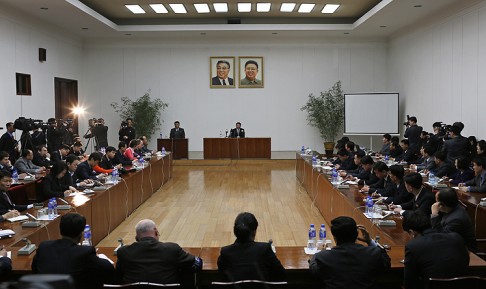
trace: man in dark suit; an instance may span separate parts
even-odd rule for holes
[[[170,138],[173,139],[181,139],[185,138],[185,133],[184,129],[180,127],[180,123],[179,121],[175,121],[174,124],[174,128],[171,129],[170,134]]]
[[[7,174],[5,173],[11,174],[12,170],[13,167],[9,158],[9,154],[8,153],[4,151],[0,151],[0,171],[5,174]]]
[[[18,155],[17,147],[18,149],[18,144],[13,135],[13,134],[16,130],[14,127],[14,123],[10,122],[9,121],[6,125],[6,130],[7,130],[0,138],[0,151],[4,151],[8,153],[9,153],[10,159],[12,163],[16,163],[15,162]]]
[[[408,139],[410,148],[412,152],[418,152],[420,148],[421,144],[421,133],[423,129],[422,127],[417,125],[417,119],[414,115],[408,119],[408,123],[407,128],[404,134],[404,137]]]
[[[94,170],[94,167],[100,163],[101,159],[101,155],[97,152],[92,152],[86,161],[82,162],[78,165],[76,170],[75,173],[78,179],[83,181],[89,179],[97,180],[97,174]]]
[[[60,149],[52,152],[51,155],[50,160],[54,163],[58,161],[65,160],[70,151],[70,147],[68,145],[64,144],[63,143],[60,147]]]
[[[122,123],[122,125],[119,131],[119,140],[122,141],[124,141],[128,146],[131,141],[132,140],[136,138],[136,132],[134,127],[133,126],[133,119],[128,117],[125,123],[126,124]]]
[[[462,236],[469,250],[476,253],[478,251],[475,234],[471,220],[466,211],[459,203],[456,191],[451,188],[446,188],[440,190],[436,195],[437,202],[432,205],[431,210],[432,211],[431,220],[432,228],[440,232],[455,232]]]
[[[448,177],[452,175],[456,170],[456,169],[453,164],[448,162],[447,159],[446,153],[443,151],[439,151],[435,153],[434,157],[435,167],[429,171],[435,175],[435,176],[440,178],[444,177]]]
[[[388,176],[389,167],[382,161],[378,161],[373,164],[373,172],[368,180],[363,182],[364,185],[361,190],[364,192],[372,193],[376,192],[380,192],[384,190],[384,189],[389,190],[392,183]],[[358,183],[361,184],[361,182]]]
[[[431,190],[423,186],[422,181],[422,176],[418,173],[410,173],[404,177],[405,186],[407,190],[415,196],[409,201],[400,205],[393,205],[389,206],[397,213],[399,213],[406,218],[411,212],[418,210],[422,211],[428,215],[432,214],[431,213],[431,206],[435,201],[435,197]]]
[[[163,242],[158,241],[160,236],[155,224],[152,220],[145,219],[139,222],[135,227],[136,233],[136,242],[130,245],[119,248],[117,252],[117,260],[116,271],[118,279],[123,283],[140,282],[149,282],[165,284],[182,282],[181,274],[191,274],[202,269],[202,260],[186,252],[177,243]],[[185,278],[186,280],[192,278]]]
[[[445,141],[441,149],[447,153],[447,159],[450,163],[454,163],[455,160],[462,157],[468,157],[468,153],[470,150],[470,144],[469,140],[461,135],[462,128],[455,124],[450,127],[450,133],[451,139]]]
[[[32,270],[34,273],[47,274],[69,274],[73,279],[77,289],[81,289],[102,288],[104,283],[109,283],[113,281],[114,267],[106,260],[97,257],[95,248],[91,246],[80,246],[81,237],[86,224],[86,220],[84,216],[76,213],[67,213],[61,217],[60,224],[60,229],[61,239],[41,242],[32,263]]]
[[[12,262],[10,258],[8,257],[7,256],[7,251],[4,246],[5,245],[1,245],[0,248],[0,280],[6,280],[6,278],[5,278],[12,270]]]
[[[475,175],[473,179],[468,181],[464,183],[459,183],[459,189],[464,192],[473,192],[486,193],[486,162],[485,158],[478,157],[473,160],[473,168]]]
[[[121,141],[118,145],[118,149],[115,154],[115,155],[112,161],[113,165],[117,165],[122,164],[122,166],[131,165],[132,165],[132,161],[127,157],[124,154],[127,148],[127,144],[125,142]]]
[[[413,149],[411,145],[410,147],[409,140],[405,139],[403,139],[402,141],[401,139],[400,146],[402,147],[403,153],[401,156],[401,157],[394,159],[397,161],[401,161],[409,163],[409,164],[414,162],[417,158],[417,154],[419,151],[419,149]]]
[[[242,127],[241,129],[241,124],[242,123],[238,122],[236,123],[236,127],[230,130],[230,137],[233,138],[245,138],[245,131]]]
[[[405,247],[404,274],[405,289],[418,289],[427,288],[427,282],[429,278],[449,278],[463,276],[467,271],[469,264],[469,253],[461,236],[456,233],[439,233],[434,231],[431,227],[430,217],[421,211],[415,211],[402,221],[403,229],[411,234],[412,240],[407,243]]]
[[[223,86],[228,85],[233,86],[234,82],[233,78],[229,78],[228,76],[230,71],[230,64],[228,61],[224,60],[219,60],[216,65],[217,75],[218,76],[213,77],[212,80],[211,84],[214,85],[221,85]]]
[[[312,274],[321,280],[326,289],[359,288],[372,288],[374,283],[374,278],[379,272],[383,272],[390,268],[390,259],[385,250],[378,247],[374,241],[372,241],[366,229],[362,226],[357,226],[355,221],[351,218],[346,216],[342,216],[336,218],[331,221],[331,231],[336,242],[336,246],[330,250],[323,250],[313,256],[310,261],[309,267]],[[366,243],[369,246],[364,246],[356,243],[357,239]],[[358,231],[362,232],[362,237],[358,239]]]
[[[342,149],[338,151],[337,156],[340,161],[339,164],[337,164],[335,165],[337,169],[342,170],[353,170],[357,168],[358,166],[355,164],[354,159],[354,154],[351,158],[349,151],[346,150],[346,149]]]
[[[388,204],[392,203],[398,205],[405,203],[409,201],[415,196],[406,190],[405,184],[403,180],[404,176],[404,170],[403,166],[399,165],[392,165],[389,169],[389,177],[393,184],[390,190],[378,193],[379,196],[385,197],[384,202]]]
[[[19,216],[19,211],[23,211],[34,206],[31,205],[15,205],[10,199],[7,192],[10,187],[12,183],[12,179],[10,173],[6,172],[0,172],[0,221],[6,220],[6,219],[14,217]]]
[[[34,153],[34,157],[32,161],[34,164],[40,167],[44,167],[46,168],[50,167],[53,163],[49,160],[47,159],[48,151],[45,145],[40,145],[36,148],[36,152]]]
[[[243,212],[236,217],[233,230],[237,240],[232,244],[221,248],[220,255],[218,259],[218,270],[224,277],[228,281],[252,280],[273,281],[282,281],[285,277],[285,270],[276,256],[268,242],[255,242],[256,231],[258,226],[258,222],[255,216],[251,213],[247,212]]]

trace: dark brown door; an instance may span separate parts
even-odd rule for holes
[[[77,116],[73,114],[73,108],[78,107],[78,85],[77,80],[66,79],[62,78],[55,78],[55,118],[64,120],[71,119],[73,120],[72,126],[74,134],[78,134],[78,121]]]

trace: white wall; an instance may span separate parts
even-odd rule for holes
[[[390,42],[390,67],[389,88],[400,92],[403,97],[401,102],[402,114],[417,115],[419,122],[427,131],[431,131],[432,122],[441,121],[450,124],[456,121],[462,121],[465,125],[463,136],[475,135],[481,139],[486,138],[486,132],[483,127],[486,122],[486,63],[486,1],[483,2],[470,9],[460,12],[453,16],[405,35],[401,35]]]
[[[163,114],[164,123],[162,129],[164,135],[168,134],[174,120],[180,120],[189,138],[189,151],[203,151],[202,138],[207,137],[218,137],[220,131],[234,127],[236,121],[241,121],[249,137],[272,137],[272,151],[293,151],[304,145],[323,151],[322,142],[316,130],[307,125],[305,112],[299,110],[306,101],[309,93],[317,94],[329,88],[335,82],[341,79],[344,92],[368,92],[385,90],[387,85],[387,45],[383,43],[342,43],[335,41],[309,44],[305,41],[288,39],[288,43],[272,44],[245,38],[245,44],[223,45],[219,44],[183,43],[158,44],[138,42],[130,43],[88,44],[85,49],[83,78],[84,84],[82,93],[85,103],[89,105],[89,117],[103,116],[110,128],[110,144],[117,144],[116,131],[121,121],[109,104],[125,96],[135,99],[151,88],[151,97],[158,98],[170,104]],[[264,56],[264,89],[209,89],[209,56],[249,56]],[[369,146],[369,138],[351,137],[365,145]]]

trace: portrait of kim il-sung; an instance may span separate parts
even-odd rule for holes
[[[235,74],[234,66],[235,58],[227,56],[220,57],[210,57],[210,88],[235,88],[234,74]]]
[[[246,56],[244,57],[239,57],[239,74],[240,72],[239,80],[240,78],[239,85],[240,88],[263,88],[263,57],[252,57]]]

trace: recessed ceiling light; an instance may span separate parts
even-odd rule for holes
[[[130,33],[125,33],[124,35],[129,36],[133,35]]]
[[[208,13],[210,12],[210,8],[209,8],[208,4],[204,3],[200,3],[202,4],[194,4],[194,6],[197,12],[200,13]]]
[[[206,33],[205,32],[201,32],[200,35],[206,35]]]
[[[305,4],[301,4],[298,11],[300,13],[310,13],[313,9],[315,6],[315,4],[307,4],[303,3]]]
[[[416,8],[420,8],[424,6],[420,5],[415,5],[412,7]]]
[[[338,8],[341,5],[337,4],[326,4],[322,10],[321,12],[327,14],[331,14],[335,12]]]
[[[381,25],[380,28],[386,28],[388,26],[384,25]]]
[[[146,12],[140,7],[142,6],[136,5],[125,5],[132,13],[137,14],[143,14]]]
[[[214,9],[217,13],[221,13],[228,12],[228,7],[227,3],[213,3],[213,7]]]
[[[277,35],[279,33],[275,32],[272,32],[272,35]]]
[[[88,30],[90,28],[84,27],[80,28],[83,30]]]
[[[343,34],[347,35],[351,34],[349,32],[344,32]]]
[[[168,13],[168,11],[164,5],[162,4],[149,4],[150,6],[154,11],[155,12],[159,14],[166,13]]]
[[[42,7],[39,9],[44,10],[48,10],[50,8],[46,7]]]
[[[281,5],[280,12],[292,12],[296,5],[296,3],[282,3]]]
[[[257,12],[269,12],[271,8],[271,3],[257,3]]]
[[[238,7],[238,12],[251,12],[251,3],[237,3]]]
[[[179,14],[183,14],[187,13],[187,11],[184,6],[183,4],[169,4],[171,8],[174,12],[174,13]]]

